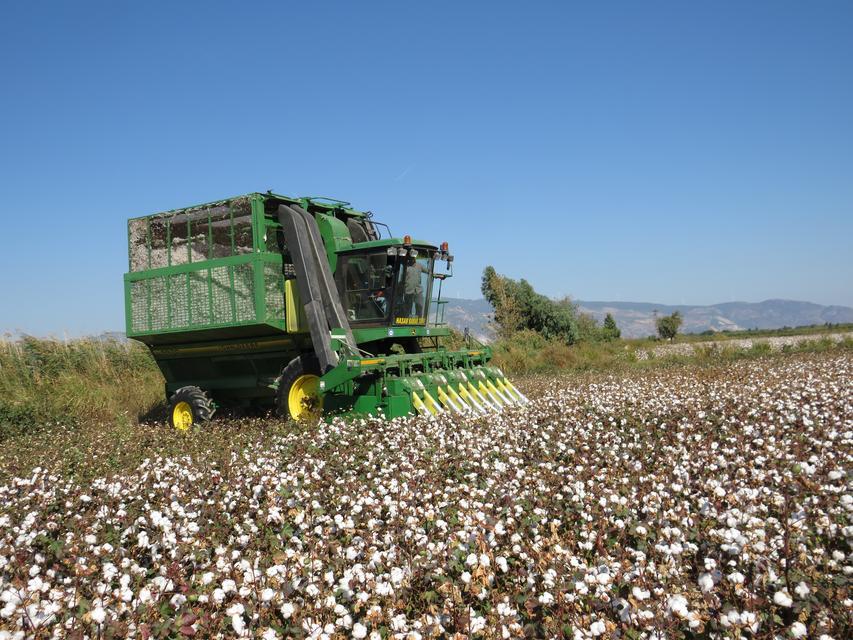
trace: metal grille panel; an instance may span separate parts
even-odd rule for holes
[[[251,202],[249,198],[239,198],[211,205],[158,214],[142,218],[131,219],[128,223],[129,253],[129,271],[134,272],[200,262],[208,259],[250,254],[254,250],[252,229]]]
[[[148,313],[148,293],[149,285],[148,281],[137,281],[132,283],[130,292],[131,298],[131,310],[132,316],[130,326],[134,332],[141,332],[149,330]]]
[[[208,325],[212,323],[212,315],[211,302],[209,293],[210,289],[210,269],[203,269],[189,273],[189,295],[192,320],[192,324],[197,325]]]
[[[235,302],[235,312],[234,321],[240,322],[255,320],[254,292],[254,270],[252,264],[245,264],[233,267],[234,296]]]
[[[168,277],[170,312],[169,323],[170,327],[180,327],[189,326],[190,322],[189,311],[188,282],[188,274],[177,274]]]
[[[284,277],[282,272],[281,265],[270,263],[264,263],[264,270],[265,296],[266,315],[268,321],[283,321],[285,316],[284,283]]]
[[[194,330],[216,325],[241,324],[265,321],[256,317],[255,300],[254,262],[240,264],[205,268],[181,274],[157,275],[130,283],[131,311],[130,327],[133,333],[183,329]],[[263,268],[267,290],[264,292],[267,305],[272,305],[266,315],[283,320],[284,304],[280,272],[276,282],[276,273],[280,270],[279,266],[258,263],[257,269]]]

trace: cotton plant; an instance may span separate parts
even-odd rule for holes
[[[850,356],[824,354],[782,361],[742,361],[702,373],[678,368],[576,379],[547,378],[529,382],[530,406],[487,417],[443,416],[392,420],[336,420],[254,441],[214,463],[188,456],[151,458],[137,468],[83,485],[39,467],[0,486],[0,637],[151,637],[157,634],[228,638],[413,638],[466,637],[678,638],[686,635],[841,638],[853,620],[848,587],[853,571],[853,488],[850,481],[853,435]]]

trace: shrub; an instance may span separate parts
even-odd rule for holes
[[[602,335],[605,340],[611,340],[621,338],[621,332],[617,325],[611,313],[607,313],[604,319],[602,331]]]
[[[675,338],[682,323],[683,319],[679,311],[675,311],[671,315],[658,318],[656,322],[658,333],[662,339],[667,339],[671,341]]]
[[[536,292],[530,284],[524,279],[516,281],[496,273],[493,267],[489,266],[484,271],[482,281],[482,293],[492,306],[499,336],[508,337],[521,330],[531,330],[539,333],[547,339],[559,340],[567,344],[575,343],[578,338],[577,311],[569,300],[556,301]]]

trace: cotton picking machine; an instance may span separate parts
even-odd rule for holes
[[[479,415],[528,401],[498,369],[489,365],[491,349],[468,338],[460,351],[445,346],[451,331],[444,321],[441,281],[452,276],[453,259],[446,242],[438,246],[406,236],[395,237],[368,212],[356,211],[345,202],[324,198],[294,198],[268,193],[255,193],[206,204],[132,219],[128,223],[129,272],[124,276],[127,335],[149,346],[165,379],[172,426],[181,430],[210,420],[218,406],[267,406],[292,419],[315,419],[322,415],[380,415],[390,419],[411,414],[435,415],[446,412]],[[439,293],[432,299],[435,281]]]

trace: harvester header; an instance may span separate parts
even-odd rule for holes
[[[438,245],[406,235],[397,238],[369,212],[355,210],[346,202],[320,197],[293,198],[268,192],[251,194],[133,219],[128,222],[129,271],[124,276],[127,335],[148,345],[164,376],[172,424],[180,430],[210,419],[218,406],[266,405],[293,419],[340,414],[382,415],[391,418],[412,414],[437,414],[444,411],[483,414],[509,404],[523,404],[527,400],[496,368],[488,366],[492,351],[469,338],[461,351],[446,348],[451,332],[444,320],[441,282],[452,275],[453,259],[446,241]]]

